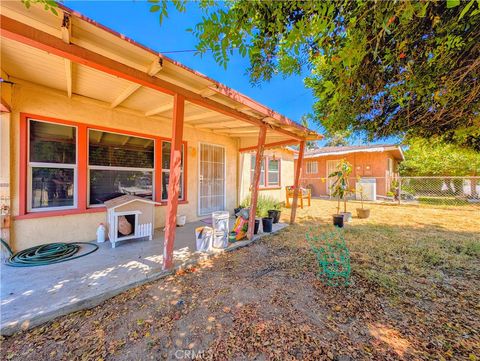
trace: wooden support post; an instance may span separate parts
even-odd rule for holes
[[[300,144],[299,154],[297,163],[297,167],[295,170],[294,188],[292,204],[291,213],[290,224],[294,224],[295,222],[296,213],[300,188],[300,180],[303,164],[304,155],[305,147],[305,141],[301,141]],[[302,209],[303,207],[303,199],[302,201]]]
[[[257,202],[258,196],[258,190],[260,181],[261,169],[261,164],[262,164],[267,130],[265,126],[262,126],[259,133],[255,162],[254,176],[252,184],[252,189],[250,211],[248,226],[247,236],[248,240],[253,239],[254,234],[254,230],[256,211]]]
[[[164,242],[163,263],[163,270],[171,269],[173,265],[173,254],[176,229],[176,222],[179,193],[181,170],[181,158],[183,131],[185,99],[183,95],[176,94],[174,97],[174,103],[172,125],[172,135],[170,161],[170,169],[168,189],[168,200],[166,216],[166,222]]]

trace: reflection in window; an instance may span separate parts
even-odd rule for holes
[[[48,210],[60,208],[74,207],[76,196],[75,192],[76,156],[76,127],[58,124],[30,119],[28,120],[29,142],[28,152],[29,156],[28,168],[29,180],[29,187],[28,196],[30,200],[28,205],[30,210],[40,210],[44,209]]]
[[[99,205],[110,199],[126,194],[153,199],[154,143],[154,139],[144,138],[90,129],[89,134],[89,205]]]
[[[92,169],[90,172],[90,205],[101,204],[108,200],[112,199],[125,194],[133,195],[145,198],[152,199],[153,193],[153,178],[153,172],[149,171],[109,170],[100,170]]]
[[[32,120],[30,120],[30,126],[29,130],[30,136],[30,162],[72,164],[76,164],[76,127],[50,123]]]
[[[37,167],[32,167],[32,188],[31,205],[32,209],[47,207],[65,207],[74,205],[74,170],[72,169]]]

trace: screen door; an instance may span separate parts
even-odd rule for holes
[[[225,150],[223,147],[215,145],[200,143],[199,162],[199,215],[205,215],[217,211],[225,209]]]

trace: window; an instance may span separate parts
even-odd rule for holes
[[[161,196],[162,201],[168,201],[168,192],[170,169],[171,141],[162,141],[162,198]],[[184,172],[184,147],[182,144],[181,163],[180,187],[179,194],[179,200],[184,198],[183,192],[184,188],[183,176]]]
[[[63,209],[76,207],[77,145],[77,132],[76,127],[28,119],[29,140],[28,145],[28,210],[33,211]]]
[[[134,134],[105,128],[100,130],[81,123],[20,113],[20,143],[19,156],[21,163],[19,185],[19,217],[34,218],[57,214],[61,212],[67,214],[86,212],[88,208],[100,207],[106,201],[125,194],[138,196],[164,203],[168,200],[168,187],[170,172],[171,141],[162,137]],[[185,153],[188,143],[182,142],[181,167],[179,199],[183,202],[187,200],[186,175],[187,160]]]
[[[89,205],[99,205],[110,199],[126,194],[152,199],[153,195],[154,163],[154,140],[152,139],[90,129],[88,134],[89,154],[88,164],[89,172]]]
[[[316,161],[309,161],[307,162],[306,163],[306,174],[317,174],[318,172],[318,162]]]
[[[264,157],[263,161],[261,163],[261,169],[259,186],[264,188],[273,187],[280,187],[280,160],[268,157]],[[253,183],[254,172],[255,168],[255,160],[256,156],[251,154],[251,183]],[[265,173],[265,169],[267,170]]]
[[[280,163],[278,159],[273,159],[267,158],[268,168],[268,178],[267,180],[268,186],[279,186],[280,177],[279,172],[279,163]]]

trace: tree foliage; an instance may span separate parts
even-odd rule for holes
[[[203,5],[205,14],[201,22],[192,30],[198,40],[197,49],[201,53],[211,50],[216,61],[225,67],[235,50],[251,62],[248,71],[252,84],[267,81],[275,74],[299,74],[307,68],[309,75],[305,81],[306,86],[312,89],[317,99],[314,108],[314,116],[330,132],[350,130],[365,132],[370,139],[393,135],[421,136],[427,138],[440,135],[447,141],[465,145],[480,150],[479,100],[480,96],[480,0],[462,1],[457,0],[439,1],[260,1],[240,0],[216,4],[209,2]]]
[[[400,174],[406,176],[443,176],[447,175],[454,176],[476,176],[480,175],[480,153],[438,140],[427,140],[418,138],[410,140],[408,149],[405,152],[405,160],[400,165]]]
[[[232,0],[226,1],[202,0],[198,3],[204,11],[203,20],[191,30],[198,40],[197,49],[199,53],[212,52],[215,62],[226,67],[232,55],[236,52],[249,59],[248,73],[252,83],[257,84],[270,79],[275,74],[292,75],[307,71],[306,86],[312,89],[317,100],[314,106],[314,116],[332,135],[341,132],[362,132],[370,139],[394,135],[429,138],[439,136],[445,141],[480,150],[480,0],[451,0],[441,1],[417,0],[395,1],[334,0],[316,1]],[[151,12],[159,14],[160,23],[168,14],[168,0],[149,0]],[[50,0],[22,0],[27,7],[32,3],[40,3],[55,13],[54,2]],[[186,0],[173,0],[173,7],[180,12],[186,11]]]

